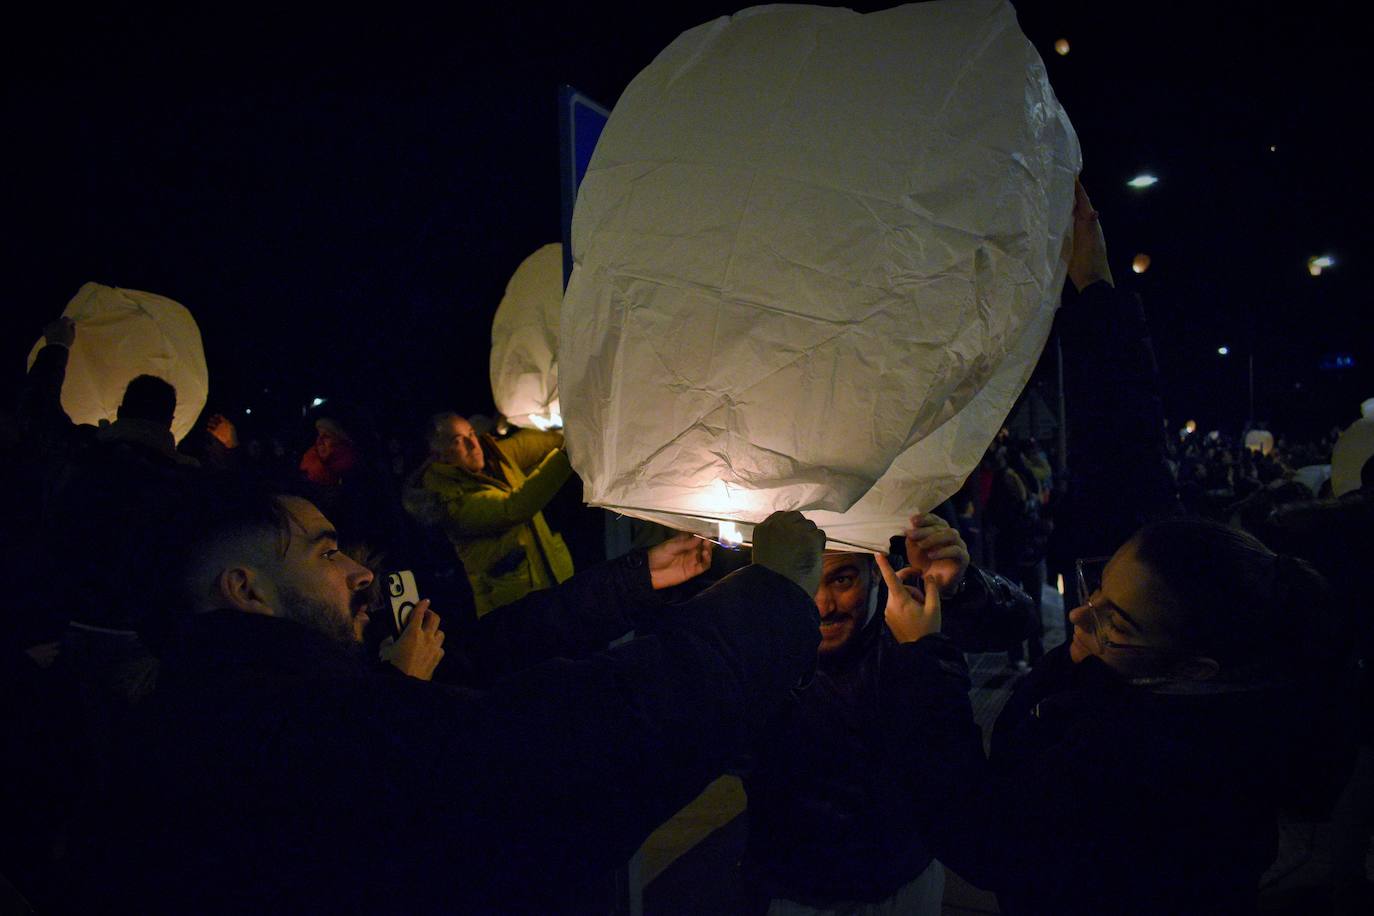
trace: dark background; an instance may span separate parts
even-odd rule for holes
[[[265,416],[296,416],[313,396],[363,403],[385,424],[410,429],[435,408],[490,411],[487,369],[490,321],[512,270],[539,245],[560,239],[556,89],[567,82],[607,105],[680,31],[740,7],[708,3],[644,5],[637,15],[595,4],[549,8],[508,2],[461,14],[380,4],[363,13],[293,13],[239,6],[211,12],[90,12],[60,8],[10,21],[3,64],[4,343],[0,387],[11,398],[40,329],[87,280],[157,292],[187,304],[200,322],[211,373],[210,409],[229,413],[250,429]],[[1301,436],[1356,418],[1360,399],[1374,395],[1367,303],[1369,58],[1352,4],[1097,4],[1019,2],[1018,13],[1079,133],[1085,157],[1084,179],[1103,218],[1117,280],[1140,288],[1148,303],[1171,420],[1237,428],[1246,418],[1246,360],[1254,353],[1257,416]],[[1317,368],[1323,354],[1352,353],[1357,367],[1336,373]],[[1328,252],[1339,264],[1318,278],[1308,276],[1306,258]],[[1162,180],[1145,192],[1124,183],[1146,169]],[[1128,265],[1137,251],[1152,256],[1151,270],[1137,278]],[[1052,51],[1060,36],[1072,42],[1068,57]]]

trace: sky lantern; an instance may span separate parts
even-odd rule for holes
[[[1308,270],[1311,276],[1316,277],[1321,275],[1324,269],[1330,268],[1336,264],[1335,260],[1331,255],[1311,256],[1307,261]]]
[[[1342,432],[1333,446],[1331,480],[1332,496],[1339,497],[1361,488],[1361,469],[1374,453],[1374,417],[1362,416]]]
[[[560,376],[570,455],[591,504],[716,538],[728,524],[747,542],[755,524],[777,509],[801,509],[827,532],[833,547],[883,548],[911,512],[933,508],[959,488],[1005,420],[1044,346],[1066,270],[1059,252],[1071,228],[1074,177],[1082,165],[1076,136],[1048,81],[1043,63],[1004,1],[918,3],[869,14],[817,6],[757,6],[682,34],[627,86],[609,119],[580,190],[573,218],[573,272],[562,309]]]
[[[1068,55],[1070,48],[1070,44],[1066,38],[1059,38],[1054,44],[1054,48],[1057,54],[1064,56]]]
[[[512,275],[493,321],[490,375],[493,396],[497,409],[511,424],[526,428],[548,429],[562,426],[558,378],[558,345],[562,290],[562,244],[552,243],[541,247],[523,261]]]
[[[1151,259],[1148,254],[1138,253],[1134,258],[1132,262],[1132,269],[1135,274],[1143,274],[1150,267]]]
[[[61,397],[62,406],[74,423],[95,425],[114,421],[126,387],[133,378],[145,374],[160,377],[176,388],[177,402],[171,431],[178,442],[193,429],[208,397],[208,372],[199,327],[187,307],[158,294],[85,282],[62,313],[76,322],[76,338],[71,350]],[[27,363],[31,366],[44,342],[40,340],[32,349]]]
[[[1127,182],[1128,186],[1135,189],[1142,189],[1150,187],[1158,183],[1159,179],[1155,176],[1147,173],[1143,173],[1133,178]]]
[[[1252,452],[1258,452],[1264,455],[1269,455],[1273,451],[1275,440],[1271,431],[1259,429],[1252,429],[1245,434],[1245,447]]]

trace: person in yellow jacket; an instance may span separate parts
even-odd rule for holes
[[[456,549],[471,581],[479,617],[528,593],[563,582],[573,574],[573,561],[561,536],[551,530],[540,512],[572,474],[561,433],[523,430],[502,441],[477,434],[466,418],[447,412],[431,418],[430,431],[431,460],[421,474],[421,486],[435,496],[443,511],[443,527]]]

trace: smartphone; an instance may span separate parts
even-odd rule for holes
[[[403,570],[387,574],[387,589],[390,600],[396,634],[399,635],[403,630],[411,613],[420,600],[416,579],[413,570]]]

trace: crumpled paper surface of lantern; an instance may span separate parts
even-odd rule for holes
[[[561,424],[558,382],[558,356],[559,324],[563,291],[562,244],[552,243],[541,247],[523,261],[512,275],[493,321],[490,375],[494,401],[499,412],[515,426],[544,429]]]
[[[929,510],[959,489],[1014,404],[1045,342],[1063,281],[1075,176],[1082,164],[1076,136],[1010,6],[1001,1],[920,3],[864,15],[840,8],[772,6],[749,9],[686,31],[637,76],[615,106],[580,190],[573,221],[574,271],[563,303],[560,366],[570,456],[594,505],[709,535],[721,519],[753,524],[777,509],[800,509],[827,530],[832,546],[883,547],[912,511]]]
[[[178,399],[171,432],[179,442],[193,429],[208,397],[208,371],[198,325],[186,306],[158,294],[86,282],[62,312],[77,323],[61,396],[62,406],[74,423],[97,425],[102,421],[114,422],[126,385],[138,375],[156,375],[175,387]],[[28,363],[31,367],[44,342],[41,338],[30,353]]]

